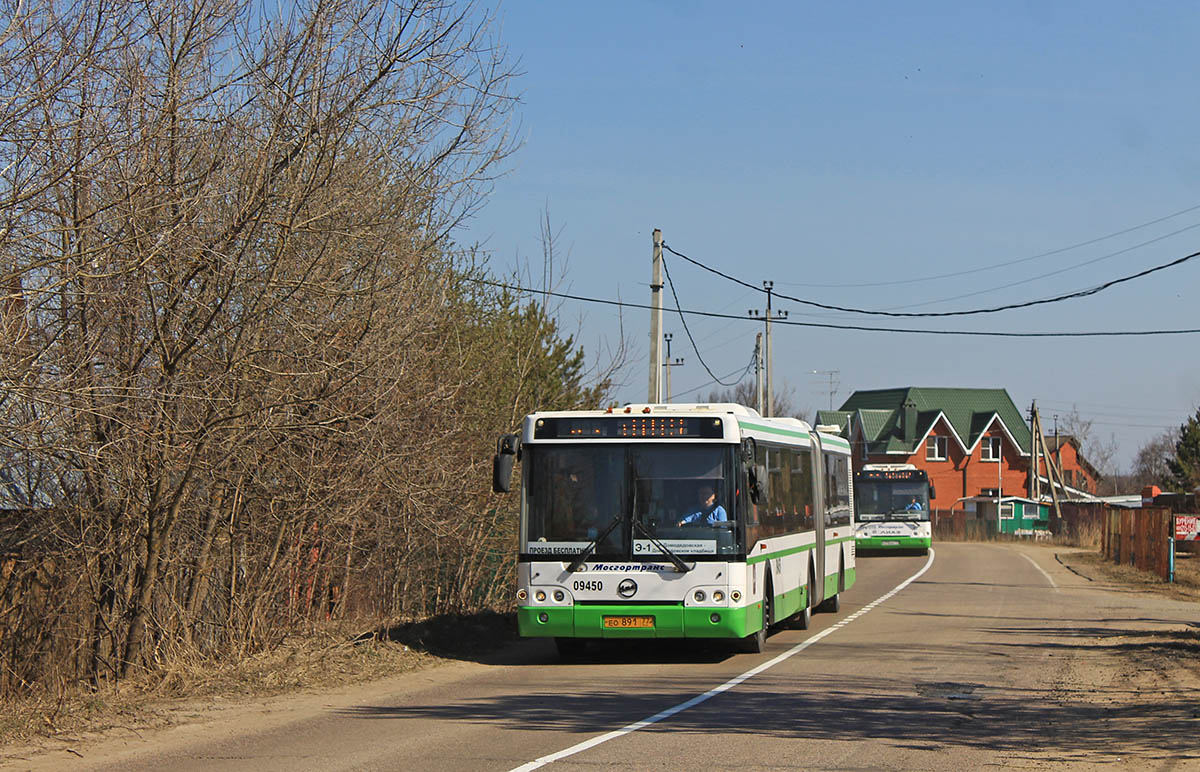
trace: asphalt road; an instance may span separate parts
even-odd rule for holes
[[[1199,627],[1197,604],[1132,594],[1072,572],[1047,548],[981,544],[943,544],[932,556],[860,557],[858,583],[844,594],[840,613],[814,615],[811,630],[776,632],[763,655],[733,654],[719,647],[664,642],[626,650],[600,649],[579,663],[560,664],[550,642],[525,642],[488,662],[455,663],[335,699],[300,701],[287,709],[248,713],[148,736],[101,743],[80,757],[61,755],[18,765],[22,769],[139,770],[519,770],[970,770],[994,767],[1026,769],[1200,769],[1200,716],[1195,679],[1172,677],[1169,653],[1140,661],[1130,647]]]

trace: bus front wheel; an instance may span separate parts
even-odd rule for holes
[[[769,581],[766,585],[762,605],[762,624],[759,630],[743,639],[742,647],[745,652],[758,654],[765,650],[765,643],[769,628],[773,621],[773,591]]]

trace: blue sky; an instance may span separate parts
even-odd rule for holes
[[[648,303],[652,228],[660,228],[669,247],[757,286],[767,278],[784,294],[852,308],[952,311],[1023,302],[1083,289],[1200,251],[1200,208],[1075,249],[995,267],[1123,231],[1200,205],[1200,66],[1192,44],[1200,35],[1200,6],[1186,3],[895,3],[511,2],[501,6],[502,40],[519,63],[523,146],[481,210],[457,238],[485,245],[498,276],[528,265],[541,276],[540,216],[547,211],[559,237],[560,292]],[[918,386],[1005,387],[1023,411],[1037,398],[1048,425],[1076,407],[1101,439],[1119,441],[1118,463],[1126,466],[1145,440],[1183,421],[1200,403],[1200,336],[1029,340],[911,335],[776,327],[776,387],[789,386],[799,408],[828,408],[828,376],[810,372],[837,370],[836,406],[855,389]],[[791,320],[933,329],[1029,332],[1199,328],[1200,259],[1083,299],[978,317],[894,321],[813,309],[779,300]],[[746,366],[761,323],[688,318],[699,352],[693,351],[677,314],[666,313],[665,328],[686,365],[673,371],[675,398],[690,401],[715,387],[699,360],[723,377]],[[629,347],[616,396],[625,402],[646,399],[648,312],[562,300],[557,314],[593,358],[618,345],[622,329]],[[763,296],[666,255],[682,306],[736,314],[764,306]]]

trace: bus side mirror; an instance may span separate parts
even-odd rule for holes
[[[499,438],[497,444],[497,452],[493,459],[493,472],[492,489],[494,493],[506,493],[510,491],[512,470],[518,455],[519,447],[519,436],[515,434],[506,434]]]
[[[936,490],[934,485],[930,482],[929,497],[930,501],[936,498]]]

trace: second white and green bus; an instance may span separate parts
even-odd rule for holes
[[[563,656],[576,654],[587,641],[609,639],[714,638],[740,641],[746,651],[762,651],[770,626],[783,623],[806,628],[813,609],[837,611],[840,594],[856,581],[850,447],[843,438],[818,432],[794,418],[764,418],[751,408],[733,404],[649,404],[603,410],[535,413],[524,418],[520,433],[500,438],[493,477],[494,490],[508,491],[514,459],[520,456],[520,530],[516,596],[520,635],[554,638]]]
[[[934,495],[926,472],[910,464],[868,464],[855,474],[855,514],[856,522],[855,541],[859,550],[928,551],[932,543],[932,530],[930,502]]]

